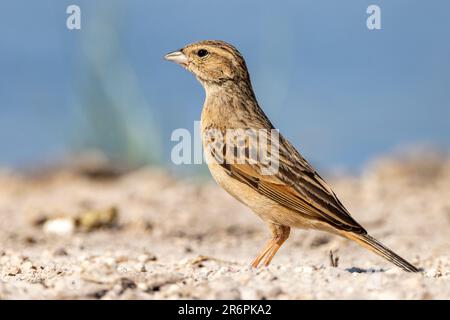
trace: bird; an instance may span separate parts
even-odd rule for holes
[[[408,272],[419,272],[416,267],[395,253],[373,237],[353,218],[326,182],[288,140],[280,134],[267,134],[278,132],[257,102],[246,63],[243,56],[233,45],[221,40],[203,40],[185,46],[164,56],[166,60],[177,63],[194,75],[205,89],[205,98],[201,114],[201,133],[206,163],[215,181],[232,196],[248,207],[266,223],[272,236],[251,264],[255,269],[262,264],[268,266],[282,245],[289,237],[291,228],[312,229],[328,232],[354,241]],[[236,143],[236,139],[228,138],[230,133],[240,131],[267,132],[266,137],[261,139],[241,139],[241,144]],[[270,162],[250,156],[258,146],[269,155]],[[276,151],[271,151],[270,146]]]

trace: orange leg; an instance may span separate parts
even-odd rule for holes
[[[259,255],[254,259],[251,265],[253,268],[257,268],[261,261],[267,254],[272,248],[274,241],[272,238],[271,240],[269,240],[265,246],[261,251]]]
[[[266,245],[260,253],[254,260],[251,265],[252,267],[257,268],[261,261],[261,260],[265,258],[264,263],[265,266],[268,266],[279,249],[284,242],[288,239],[290,232],[290,227],[274,224],[270,224],[269,227],[272,234],[272,238]]]
[[[280,240],[280,242],[276,242],[272,247],[270,251],[266,256],[264,262],[264,264],[267,268],[271,262],[273,258],[278,251],[282,244],[285,240]]]

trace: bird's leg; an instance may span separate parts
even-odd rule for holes
[[[267,254],[272,248],[274,241],[273,239],[270,239],[261,251],[259,255],[254,259],[251,265],[253,268],[257,268],[261,261]]]
[[[268,266],[275,255],[281,246],[289,236],[290,232],[290,227],[276,224],[268,224],[272,234],[272,238],[271,239],[252,263],[252,267],[257,268],[263,258],[265,258],[264,263],[265,266]]]
[[[270,250],[266,256],[264,261],[264,265],[267,266],[270,264],[273,258],[280,248],[284,242],[288,239],[290,232],[290,227],[286,226],[278,225],[273,226],[271,229],[274,242]]]

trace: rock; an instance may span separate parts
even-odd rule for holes
[[[117,222],[118,216],[118,209],[115,207],[109,207],[111,208],[95,210],[88,211],[80,215],[77,219],[77,225],[82,231],[86,231],[88,232],[97,229],[105,227],[110,227],[114,226]]]
[[[75,229],[75,222],[73,219],[69,218],[54,218],[56,219],[47,220],[43,225],[43,231],[48,234],[52,234],[62,236],[66,236],[71,235],[74,233]]]
[[[55,256],[68,256],[68,255],[67,251],[63,248],[59,248],[55,250],[53,254]]]

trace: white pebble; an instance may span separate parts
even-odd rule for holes
[[[75,225],[73,220],[68,218],[59,218],[51,220],[50,220],[46,222],[45,223],[43,227],[44,232],[50,234],[55,234],[61,236],[69,235],[73,234],[73,233],[75,229]]]

